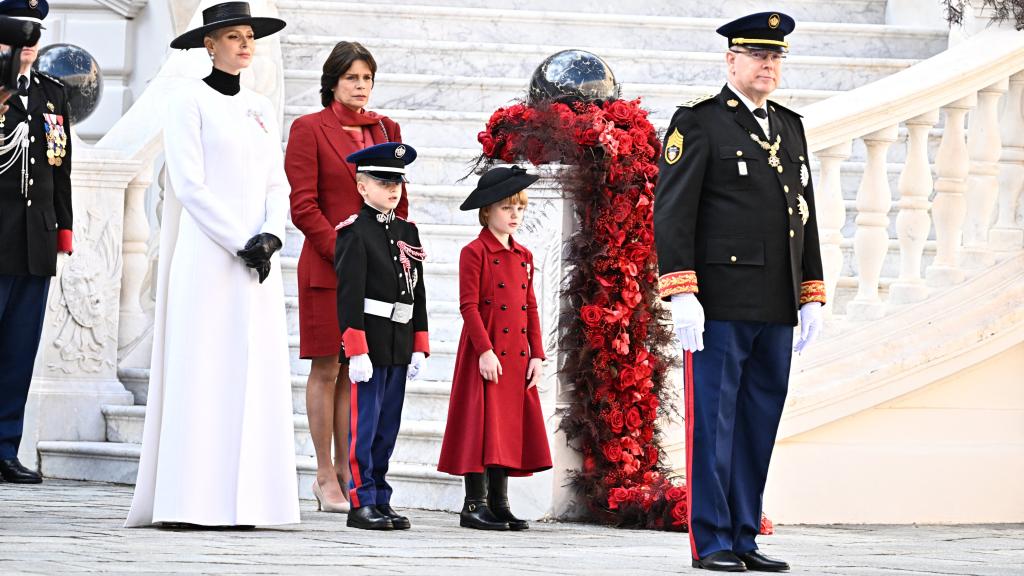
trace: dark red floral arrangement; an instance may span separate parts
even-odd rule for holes
[[[483,162],[527,160],[536,166],[559,161],[566,167],[557,174],[564,191],[573,199],[580,226],[568,241],[572,268],[564,288],[572,312],[561,319],[564,335],[560,345],[569,357],[563,371],[574,384],[575,402],[562,416],[561,428],[583,456],[582,469],[575,472],[574,485],[594,519],[623,526],[671,530],[687,530],[686,487],[667,475],[659,442],[658,418],[672,403],[665,382],[672,335],[657,299],[657,272],[653,236],[653,199],[661,142],[639,101],[612,100],[602,103],[544,103],[534,106],[519,104],[497,110],[477,137],[483,148]]]

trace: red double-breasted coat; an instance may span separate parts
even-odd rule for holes
[[[298,281],[300,356],[306,358],[338,355],[341,339],[337,316],[336,275],[334,267],[334,249],[337,236],[335,226],[360,210],[364,203],[355,185],[355,166],[345,161],[346,157],[360,149],[355,139],[347,134],[336,114],[328,107],[321,111],[300,117],[292,124],[285,157],[285,168],[291,188],[290,200],[292,221],[305,237],[298,264]],[[387,142],[401,142],[400,125],[381,115],[379,123],[364,126],[363,133],[366,146]],[[405,186],[396,212],[399,217],[406,218],[409,212]]]
[[[545,425],[537,389],[527,387],[526,369],[531,358],[544,358],[540,324],[532,282],[534,270],[532,253],[510,239],[510,248],[505,248],[485,227],[477,238],[462,249],[459,268],[460,308],[464,323],[457,353],[447,424],[437,470],[456,475],[482,471],[489,466],[507,467],[511,475],[526,475],[550,468],[552,464]],[[479,372],[479,356],[488,350],[493,350],[502,365],[502,373],[497,382],[484,381]]]

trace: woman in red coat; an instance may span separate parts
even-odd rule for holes
[[[511,238],[521,224],[527,201],[525,189],[539,178],[515,166],[494,168],[482,176],[477,186],[460,208],[464,210],[479,208],[479,220],[483,227],[478,238],[463,248],[460,259],[460,308],[464,323],[457,354],[447,423],[438,467],[439,471],[465,476],[466,497],[459,523],[465,527],[494,530],[524,530],[529,525],[511,513],[507,496],[507,476],[526,476],[552,467],[546,429],[536,386],[541,377],[544,357],[536,300],[532,284],[534,270],[532,253]]]
[[[356,188],[354,167],[344,160],[350,154],[376,144],[402,141],[398,124],[388,118],[365,109],[372,91],[377,66],[368,49],[356,42],[338,42],[324,63],[320,92],[324,110],[297,118],[291,128],[285,159],[285,168],[291,187],[291,219],[305,237],[298,264],[298,288],[300,335],[300,357],[312,360],[306,393],[307,415],[317,461],[317,479],[312,488],[322,511],[347,512],[347,496],[342,487],[349,485],[348,434],[350,415],[348,370],[337,363],[341,339],[337,316],[336,277],[334,266],[335,226],[361,209],[363,200]],[[405,219],[409,210],[405,187],[395,212]],[[335,456],[332,460],[332,438]]]

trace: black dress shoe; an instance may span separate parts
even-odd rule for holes
[[[509,524],[495,516],[491,511],[484,500],[473,500],[467,499],[460,514],[460,526],[470,528],[484,530],[497,530],[502,531],[511,529]]]
[[[489,507],[494,516],[501,521],[507,522],[510,530],[514,531],[529,530],[529,525],[528,521],[520,519],[513,515],[508,504],[508,500],[505,498],[503,506],[501,502],[492,502]]]
[[[791,569],[788,563],[784,561],[773,559],[762,554],[759,550],[756,549],[749,552],[736,554],[744,563],[748,570],[754,571],[777,572],[787,571]]]
[[[741,572],[746,570],[747,568],[743,561],[735,554],[731,551],[727,550],[722,550],[710,554],[701,559],[692,559],[692,567],[714,571],[735,572]]]
[[[391,518],[380,513],[375,506],[370,505],[357,508],[351,508],[347,517],[347,527],[369,530],[392,530],[394,527]]]
[[[394,529],[398,530],[402,530],[411,528],[411,523],[408,517],[403,516],[399,514],[388,504],[379,504],[375,506],[381,514],[391,519]]]
[[[0,476],[5,481],[10,483],[27,484],[38,484],[42,482],[42,478],[40,474],[23,466],[17,458],[0,460]]]

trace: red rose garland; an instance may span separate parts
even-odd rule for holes
[[[565,335],[560,343],[568,358],[563,370],[574,384],[575,403],[563,414],[561,428],[583,454],[583,466],[573,477],[576,489],[597,519],[628,526],[673,530],[686,530],[686,487],[669,479],[663,466],[656,420],[670,402],[669,392],[664,386],[672,335],[661,307],[657,305],[657,272],[653,238],[653,195],[661,143],[639,101],[614,100],[603,103],[515,105],[497,110],[477,138],[483,147],[483,161],[512,163],[525,158],[536,166],[557,161],[567,166],[558,176],[564,191],[572,197],[580,225],[568,242],[572,268],[563,291],[575,312],[562,319]]]

